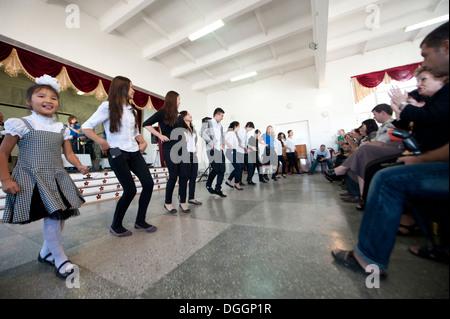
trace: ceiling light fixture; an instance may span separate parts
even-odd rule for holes
[[[317,50],[318,48],[318,47],[317,43],[312,42],[309,44],[309,48],[312,50]]]
[[[240,80],[252,77],[257,75],[257,72],[253,72],[246,74],[236,77],[230,79],[231,82],[235,82]]]
[[[449,14],[443,16],[428,20],[421,23],[416,24],[409,26],[404,29],[404,32],[409,32],[418,29],[422,28],[435,24],[449,20]]]
[[[188,38],[192,41],[194,41],[224,26],[225,25],[223,21],[221,20],[219,20],[191,34]]]

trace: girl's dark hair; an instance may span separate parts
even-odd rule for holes
[[[59,97],[60,99],[58,92],[52,87],[48,85],[44,85],[36,84],[27,89],[26,98],[27,107],[29,107],[29,111],[33,110],[32,109],[31,105],[31,99],[33,94],[37,91],[41,89],[48,89],[54,92],[56,95],[59,102]],[[61,110],[61,108],[59,104],[58,110]],[[30,102],[30,105],[27,104],[29,104]]]
[[[136,119],[137,113],[135,106],[133,102],[128,100],[128,94],[130,87],[131,81],[127,78],[122,76],[118,76],[113,79],[110,87],[108,96],[109,108],[110,132],[115,133],[119,132],[121,127],[121,121],[123,113],[123,104],[127,103],[131,105],[135,119],[135,125],[138,129],[138,124]]]
[[[177,92],[173,91],[169,91],[166,95],[163,107],[162,109],[163,109],[165,116],[165,124],[171,127],[175,126],[178,120],[178,112],[177,99],[179,95]]]
[[[184,117],[189,113],[186,111],[182,111],[179,113],[179,117],[184,121],[182,121],[183,125],[183,129],[184,128],[188,130],[192,133],[194,133],[195,132],[194,127],[191,122],[189,127],[184,120]]]
[[[373,119],[368,119],[364,121],[361,123],[366,125],[366,133],[368,137],[370,135],[370,133],[378,131],[379,128],[375,120]]]
[[[240,126],[239,122],[235,121],[231,122],[228,128],[229,132],[231,130],[234,130],[239,124]]]
[[[279,132],[277,137],[280,142],[281,142],[283,148],[284,146],[284,144],[282,140],[281,136],[285,136],[283,137],[286,138],[286,136],[283,132]]]

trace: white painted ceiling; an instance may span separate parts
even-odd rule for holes
[[[165,66],[173,77],[187,80],[194,90],[210,93],[231,88],[295,70],[314,67],[318,76],[315,80],[318,87],[323,86],[326,69],[326,62],[410,41],[421,39],[437,25],[405,33],[404,27],[443,15],[448,13],[448,0],[94,0],[67,0],[67,4],[77,4],[80,10],[96,19],[105,35],[114,34],[126,38],[141,49],[142,59],[155,60]],[[226,26],[194,42],[188,39],[189,34],[219,19],[223,19]],[[259,74],[255,77],[237,82],[231,82],[230,78],[253,71]],[[370,28],[377,9],[370,9],[372,4],[379,7],[379,28]],[[317,50],[310,50],[309,45],[313,42],[317,44]],[[46,0],[50,5],[53,0]]]

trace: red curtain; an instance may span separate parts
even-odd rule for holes
[[[386,73],[393,79],[397,81],[407,81],[411,79],[414,75],[415,70],[422,64],[420,63],[415,63],[407,65],[388,69],[381,71],[373,72],[361,75],[356,76],[352,77],[357,79],[357,80],[362,86],[370,88],[376,87],[382,82],[384,78]]]
[[[70,79],[75,86],[81,91],[86,92],[92,92],[98,85],[100,80],[106,92],[108,93],[110,87],[111,81],[87,72],[64,64],[50,59],[26,50],[21,49],[0,41],[0,61],[2,61],[10,55],[13,48],[15,48],[21,63],[26,71],[35,78],[47,74],[55,78],[60,73],[62,68],[66,68]],[[154,96],[151,96],[143,92],[136,90],[134,101],[138,107],[145,107],[148,103],[149,97],[151,97],[151,101],[156,110],[162,108],[164,101]]]
[[[16,50],[20,61],[25,70],[34,78],[39,77],[45,74],[55,77],[60,73],[62,68],[65,67],[71,81],[75,87],[84,92],[91,92],[96,89],[100,80],[107,94],[109,92],[111,81],[87,72],[47,58],[26,50],[21,49],[0,41],[0,62],[9,57],[14,47]],[[162,108],[165,101],[135,89],[134,103],[140,107],[145,107],[149,102],[149,97],[154,108],[158,110]],[[162,155],[161,146],[161,142],[159,141],[160,156],[161,164],[165,165]],[[138,119],[140,126],[142,122],[142,112],[138,112]]]

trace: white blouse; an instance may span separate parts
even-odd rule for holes
[[[196,137],[196,133],[191,133],[188,129],[188,139],[187,148],[188,152],[193,153],[197,152],[196,151],[196,146],[195,141]]]
[[[34,130],[38,130],[59,133],[63,130],[64,124],[60,122],[55,122],[55,117],[51,118],[44,117],[38,114],[31,110],[32,114],[23,118],[29,123]],[[21,138],[30,131],[26,124],[19,118],[9,118],[4,124],[4,130],[0,133],[4,135],[9,134],[13,136],[18,136]],[[64,131],[64,140],[67,140],[71,138],[70,131],[67,127]]]
[[[228,145],[227,144],[226,149],[237,149],[239,145],[238,138],[235,132],[233,131],[228,131],[225,136],[225,141],[232,145],[232,148],[228,147]]]
[[[295,151],[295,144],[294,139],[290,138],[287,138],[285,144],[285,146],[290,148],[293,150],[288,150],[290,149],[286,148],[286,152],[289,153],[294,153]]]
[[[281,141],[276,138],[275,140],[274,138],[275,149],[278,156],[284,155],[283,154],[283,147]]]
[[[124,108],[121,121],[121,126],[119,132],[111,133],[110,131],[109,108],[109,102],[105,101],[100,105],[95,113],[82,125],[82,129],[93,129],[100,124],[103,124],[106,136],[106,139],[111,148],[118,148],[127,152],[135,152],[139,150],[139,147],[135,137],[139,135],[139,131],[135,126],[135,119],[131,105],[122,106]]]

